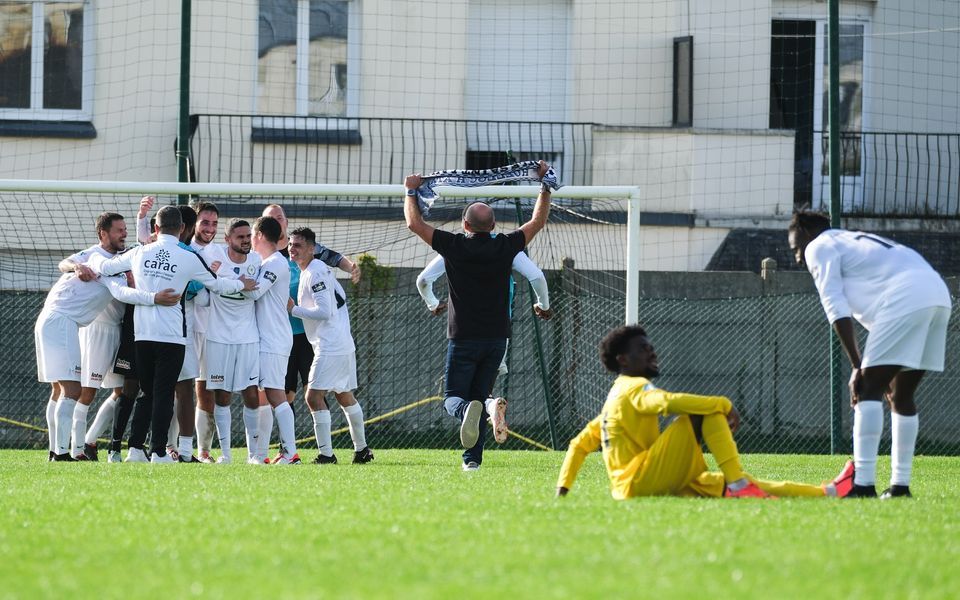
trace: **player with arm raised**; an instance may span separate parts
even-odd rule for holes
[[[59,268],[63,274],[48,293],[35,327],[35,344],[37,353],[38,379],[52,384],[59,397],[48,400],[47,411],[48,428],[51,432],[50,459],[60,461],[72,461],[70,438],[74,422],[74,414],[81,392],[82,357],[78,329],[89,325],[107,306],[113,298],[129,303],[174,305],[179,299],[179,294],[170,287],[143,293],[128,287],[125,276],[99,277],[95,269],[122,248],[126,235],[126,227],[122,216],[115,213],[102,213],[97,220],[97,230],[100,243],[61,261]]]
[[[312,413],[319,452],[314,464],[335,464],[337,460],[333,452],[330,427],[331,419],[325,398],[327,392],[332,391],[346,418],[354,447],[354,464],[368,463],[375,458],[366,442],[362,408],[352,393],[357,384],[355,346],[351,331],[345,292],[328,266],[312,257],[316,240],[314,232],[308,228],[297,228],[290,235],[290,254],[301,270],[298,295],[299,305],[294,305],[292,298],[287,303],[291,314],[303,320],[305,332],[313,347],[315,356],[311,367],[306,401]]]
[[[151,445],[150,462],[173,463],[173,459],[165,453],[167,433],[173,415],[174,389],[183,365],[187,332],[186,311],[181,301],[174,307],[141,306],[135,312],[135,329],[137,366],[144,396],[134,410],[134,431],[142,432],[148,429],[137,425],[138,421],[150,420]],[[132,270],[139,289],[149,292],[165,285],[183,292],[191,280],[197,281],[216,293],[233,293],[255,289],[255,280],[251,278],[225,279],[216,277],[197,254],[181,247],[178,237],[183,231],[183,220],[176,206],[164,206],[156,215],[157,241],[100,264],[100,273],[107,276]],[[143,462],[146,458],[144,449],[145,435],[139,433],[130,437],[128,461]]]
[[[952,303],[948,288],[941,277],[916,251],[878,235],[830,227],[829,216],[811,211],[802,211],[794,214],[788,229],[788,240],[797,262],[806,265],[814,280],[826,316],[836,332],[852,366],[849,390],[853,410],[853,461],[846,464],[842,473],[852,476],[855,486],[849,497],[876,497],[876,464],[883,423],[883,398],[887,398],[891,412],[891,486],[881,494],[882,498],[909,497],[912,463],[919,424],[915,399],[916,390],[927,371],[942,371],[944,367],[946,336]],[[861,352],[854,332],[853,318],[869,331],[865,346]]]
[[[755,498],[778,496],[818,497],[847,495],[852,487],[850,480],[838,479],[824,486],[754,479],[743,470],[733,434],[739,426],[740,416],[727,397],[666,392],[657,388],[650,381],[660,374],[658,357],[643,328],[638,326],[625,326],[610,331],[600,344],[600,358],[605,368],[618,375],[599,414],[570,442],[557,483],[557,496],[564,496],[569,492],[587,455],[601,448],[613,498],[618,500],[644,496],[665,496]],[[702,443],[709,448],[721,472],[709,472],[701,448]],[[675,419],[661,432],[659,422],[660,415],[676,415]]]

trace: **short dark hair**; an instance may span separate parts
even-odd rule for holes
[[[795,231],[802,230],[808,233],[817,233],[831,227],[830,218],[826,213],[810,210],[799,210],[794,213],[788,226],[788,231]]]
[[[175,235],[179,235],[183,222],[180,211],[177,206],[168,205],[162,207],[156,214],[156,221],[161,233]]]
[[[290,232],[290,237],[297,236],[301,237],[310,244],[316,244],[316,238],[315,234],[311,228],[305,227],[299,227]]]
[[[233,218],[227,223],[226,230],[227,235],[232,234],[235,229],[241,227],[250,227],[249,222],[243,219],[239,218]]]
[[[643,327],[636,325],[628,325],[619,327],[609,332],[602,340],[599,348],[601,361],[606,369],[614,373],[620,373],[620,367],[617,360],[617,356],[626,352],[627,346],[633,338],[647,335]]]
[[[254,231],[261,232],[268,241],[275,244],[279,242],[282,231],[282,229],[279,223],[275,218],[267,216],[268,217],[259,217],[255,222],[253,227]]]
[[[187,205],[178,205],[178,209],[181,215],[184,227],[185,230],[189,230],[195,227],[198,218],[197,213],[193,208]]]
[[[124,220],[123,216],[114,212],[104,212],[99,215],[96,220],[96,231],[98,235],[102,231],[109,231],[112,227],[113,223],[118,220]]]
[[[218,207],[214,203],[206,201],[197,201],[193,206],[194,209],[198,216],[202,212],[213,212],[219,216],[219,211]]]

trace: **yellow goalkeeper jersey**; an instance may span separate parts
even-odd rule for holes
[[[660,435],[658,415],[675,414],[705,415],[717,413],[728,414],[732,407],[731,401],[723,396],[707,396],[668,392],[658,389],[646,378],[620,375],[614,382],[600,415],[594,419],[571,441],[562,466],[557,487],[571,488],[586,456],[602,446],[603,458],[610,481],[612,496],[617,499],[629,498],[631,481],[647,459],[647,453]]]

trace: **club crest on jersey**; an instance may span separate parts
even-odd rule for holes
[[[158,271],[166,273],[176,273],[178,267],[179,266],[170,262],[170,253],[165,250],[160,250],[153,259],[148,258],[144,261],[143,265],[146,270]]]
[[[251,277],[255,276],[257,271],[257,267],[256,266],[252,264],[248,264],[246,268],[246,270],[247,276]]]
[[[269,271],[265,271],[263,275],[264,279],[266,279],[272,283],[276,282],[277,277],[274,273]]]
[[[326,286],[324,282],[321,281],[313,285],[311,288],[314,293],[321,292],[325,290],[326,290]]]
[[[233,269],[234,273],[239,275],[240,271],[240,268],[238,267],[233,267]]]

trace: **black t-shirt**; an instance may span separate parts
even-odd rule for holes
[[[448,339],[492,339],[509,338],[511,334],[509,311],[510,296],[509,290],[513,259],[525,246],[525,235],[520,229],[507,234],[477,234],[467,235],[435,230],[432,239],[432,246],[444,259],[449,291],[448,322]]]

